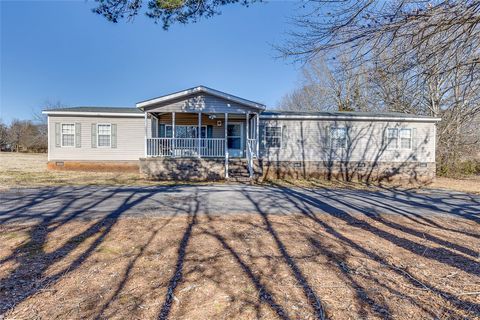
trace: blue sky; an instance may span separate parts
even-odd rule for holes
[[[248,8],[240,6],[226,6],[221,15],[195,24],[173,26],[168,32],[141,15],[132,23],[124,22],[113,24],[89,11],[95,4],[91,1],[1,1],[1,95],[0,118],[8,124],[13,118],[28,119],[46,100],[59,101],[70,106],[86,105],[101,106],[134,106],[135,102],[201,84],[264,103],[269,107],[275,107],[283,95],[293,89],[297,83],[300,66],[286,60],[274,58],[279,54],[271,45],[281,43],[290,26],[286,22],[298,3],[283,1],[252,5]]]

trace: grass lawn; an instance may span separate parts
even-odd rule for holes
[[[480,317],[480,232],[477,218],[470,216],[416,216],[414,211],[404,215],[319,214],[278,216],[263,214],[244,214],[224,216],[205,214],[198,215],[193,207],[187,215],[168,217],[126,217],[114,219],[66,219],[50,222],[23,224],[0,224],[0,319],[54,319],[93,319],[313,319],[325,316],[330,319],[472,319]],[[4,187],[16,186],[78,184],[154,184],[135,174],[119,174],[45,171],[45,155],[0,154],[0,181]],[[451,182],[449,186],[462,187],[463,183]]]

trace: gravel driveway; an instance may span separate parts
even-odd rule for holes
[[[385,213],[414,216],[437,215],[454,215],[480,222],[480,196],[462,193],[436,190],[404,191],[384,190],[378,191],[287,188],[260,186],[219,184],[211,185],[145,187],[110,187],[90,186],[22,189],[12,189],[0,193],[0,223],[15,222],[36,222],[44,220],[52,221],[69,219],[84,219],[126,216],[145,216],[187,214],[194,212],[206,214],[229,214],[248,213],[273,214],[312,213],[340,214],[345,213],[359,213],[367,215]]]

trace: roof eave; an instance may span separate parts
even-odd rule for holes
[[[135,106],[143,111],[146,107],[151,106],[156,104],[173,100],[197,93],[202,92],[223,98],[230,101],[236,102],[243,105],[261,110],[265,110],[266,106],[262,104],[258,103],[238,97],[219,91],[207,87],[201,86],[185,90],[175,93],[163,96],[156,98],[143,101],[137,103]]]
[[[144,117],[144,114],[138,113],[133,113],[111,112],[96,112],[74,111],[53,111],[45,110],[41,112],[43,113],[41,114],[51,115],[59,115],[76,116],[74,115],[83,116],[104,116],[125,117]]]
[[[441,118],[423,117],[387,117],[389,116],[382,117],[360,116],[338,116],[332,115],[328,116],[318,115],[262,115],[261,113],[260,118],[263,119],[292,119],[323,120],[347,120],[351,121],[355,120],[360,121],[364,120],[369,121],[391,121],[418,122],[436,122],[441,121]]]

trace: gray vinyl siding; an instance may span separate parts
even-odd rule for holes
[[[253,108],[234,102],[214,96],[206,94],[197,94],[187,98],[184,98],[157,105],[156,106],[147,108],[147,112],[193,112],[222,113],[238,113],[243,114],[248,112],[253,113],[258,112],[258,109]]]
[[[49,128],[49,161],[62,160],[94,160],[98,161],[109,160],[137,160],[141,157],[144,157],[144,118],[140,117],[106,117],[70,116],[48,116]],[[78,123],[81,125],[80,140],[80,147],[60,147],[55,144],[55,123]],[[116,147],[96,147],[92,148],[92,124],[107,123],[116,124]]]
[[[261,141],[261,155],[266,159],[273,161],[363,161],[392,162],[435,162],[435,124],[426,122],[392,122],[370,121],[339,121],[317,120],[264,120],[260,123],[262,131],[265,126],[276,126],[283,127],[286,131],[283,135],[283,147],[278,149],[264,149],[264,141]],[[415,135],[412,139],[412,149],[391,149],[386,146],[387,128],[411,128]],[[334,127],[347,127],[349,143],[347,148],[332,149],[330,145],[329,128]]]

